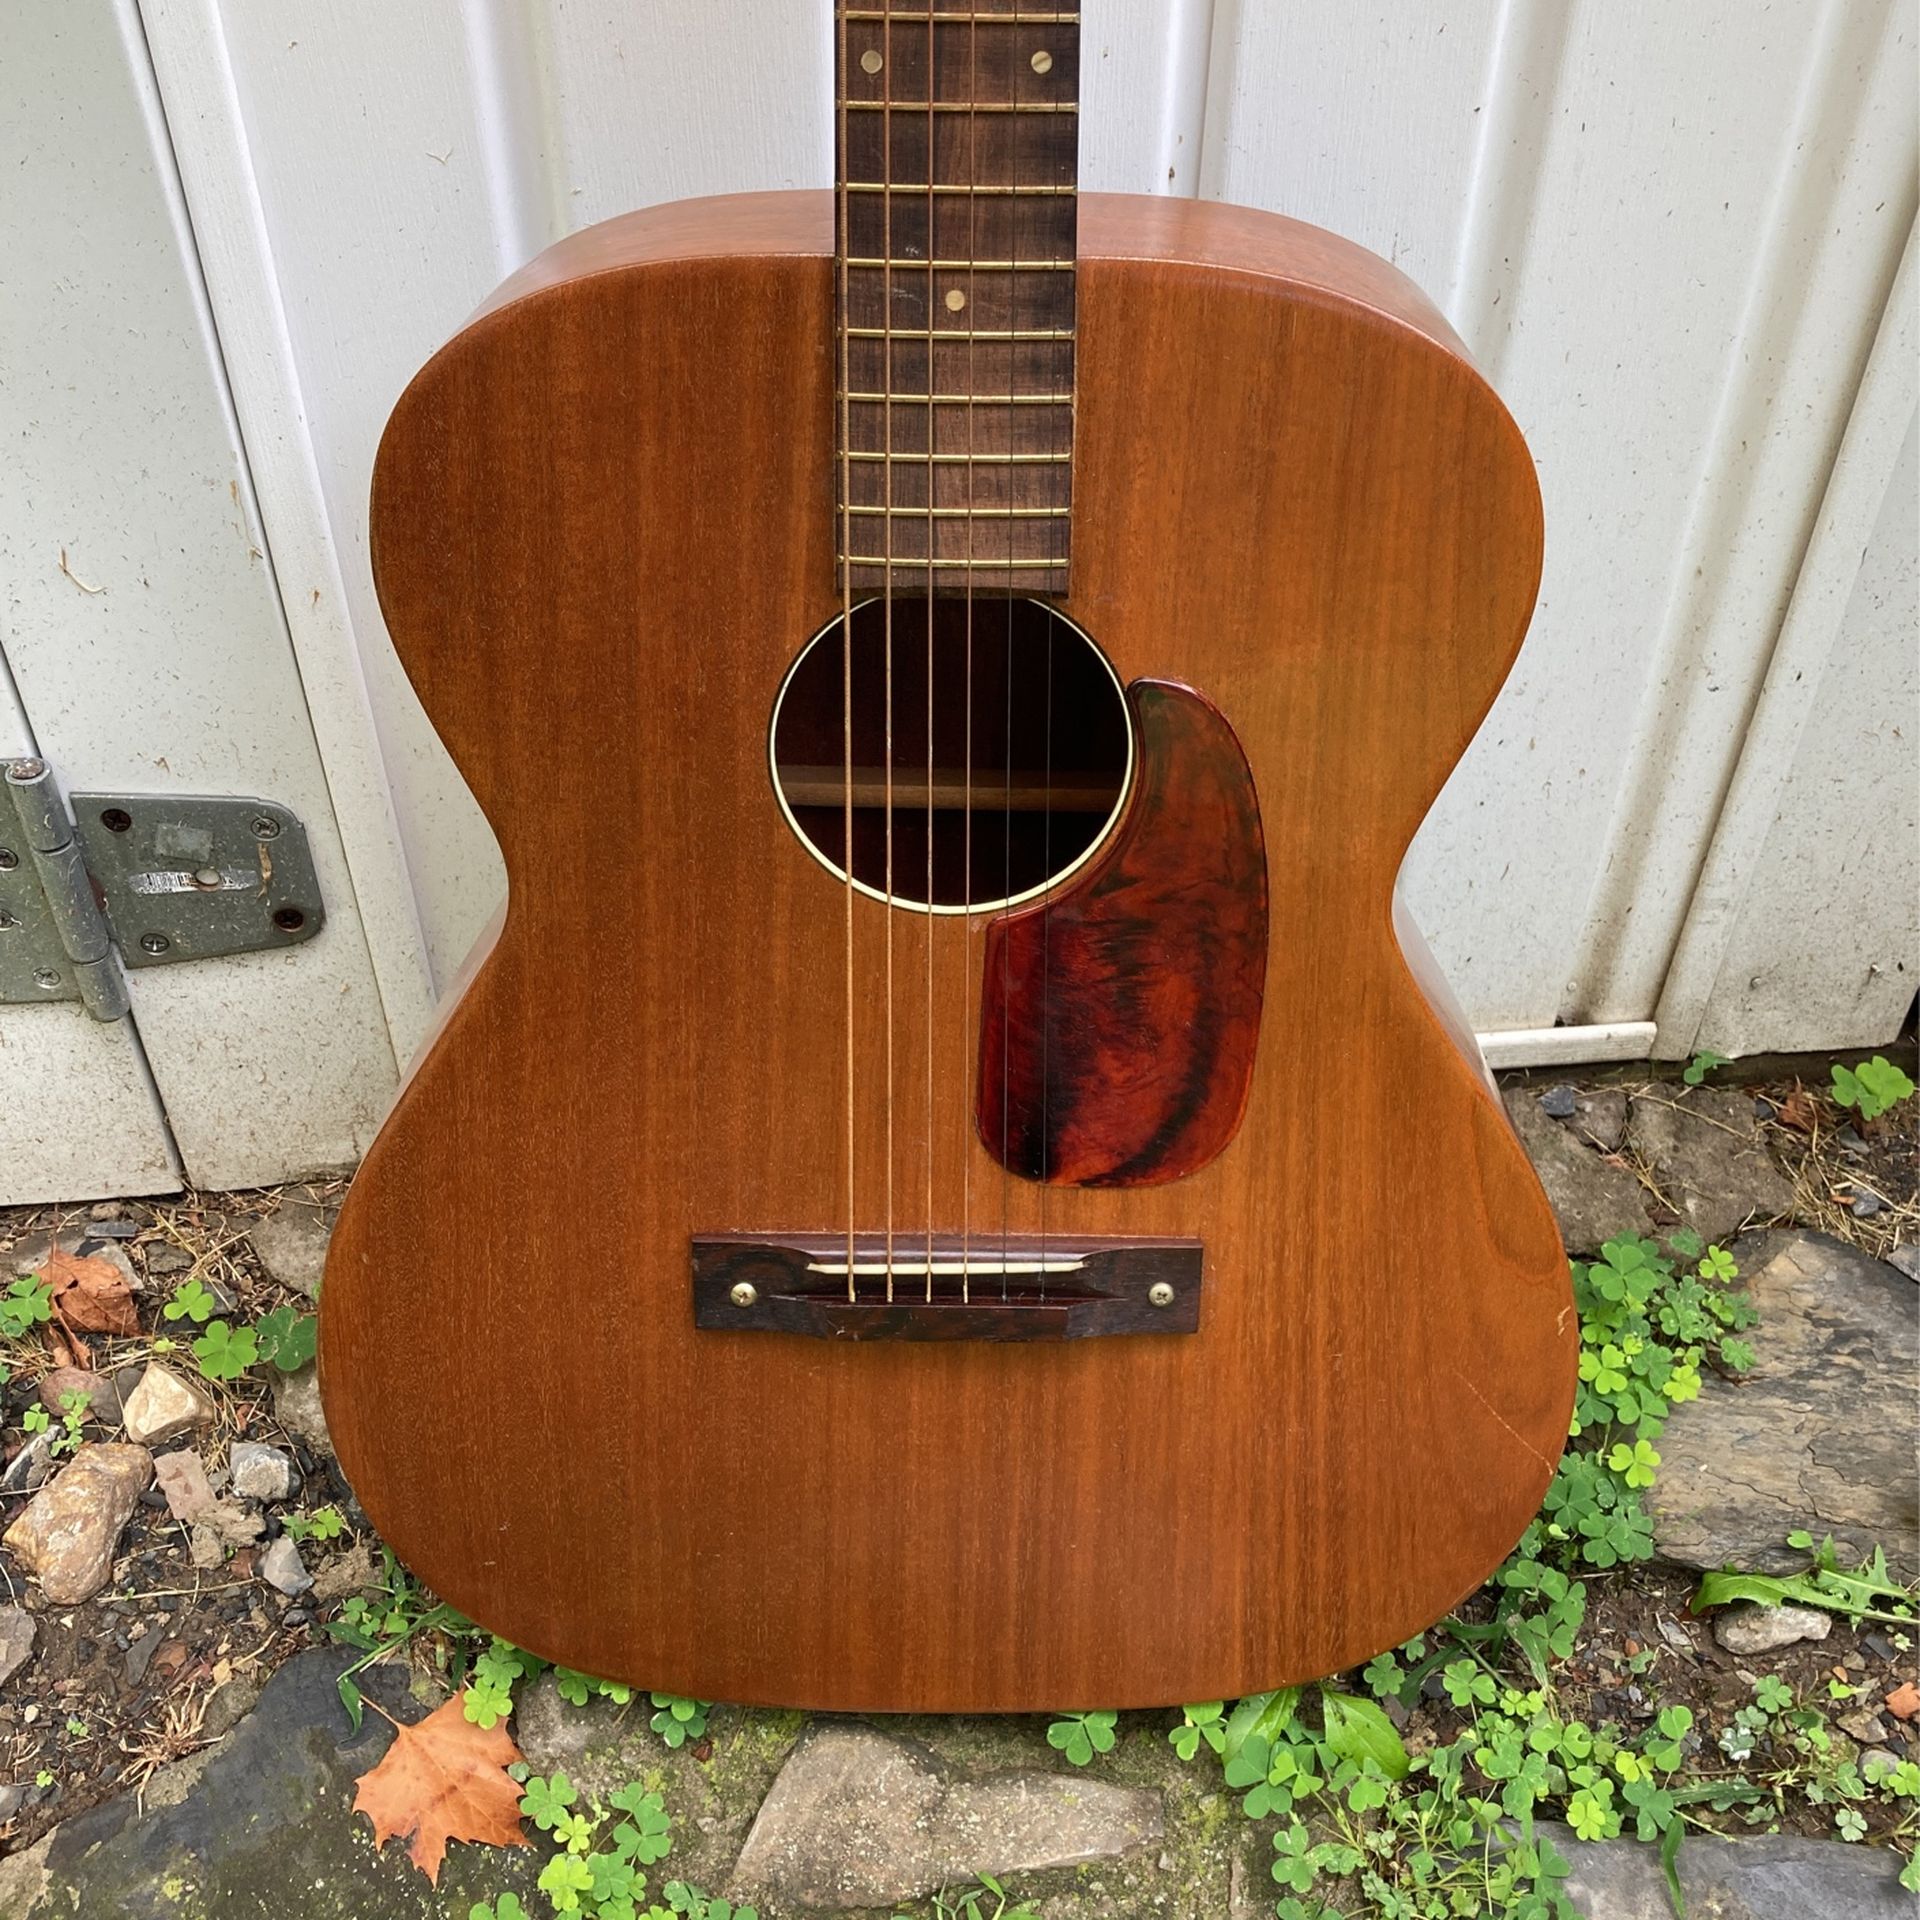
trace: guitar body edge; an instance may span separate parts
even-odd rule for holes
[[[1126,681],[1164,677],[1204,692],[1246,751],[1265,837],[1270,929],[1258,1052],[1238,1133],[1197,1173],[1150,1188],[1046,1188],[1008,1176],[980,1144],[972,1114],[984,917],[908,915],[846,893],[786,828],[765,772],[768,714],[792,657],[834,613],[831,201],[790,193],[660,208],[568,240],[514,279],[408,388],[382,442],[372,514],[376,579],[401,661],[501,840],[511,887],[505,924],[403,1090],[349,1195],[330,1253],[321,1332],[322,1389],[342,1465],[375,1524],[420,1578],[485,1626],[578,1669],[698,1697],[848,1710],[1007,1711],[1222,1698],[1338,1670],[1423,1628],[1483,1580],[1532,1518],[1567,1433],[1578,1331],[1555,1223],[1461,1022],[1424,992],[1395,928],[1394,882],[1408,842],[1497,692],[1525,630],[1539,573],[1539,495],[1520,435],[1434,311],[1371,255],[1277,217],[1192,203],[1087,195],[1082,212],[1071,616]],[[1198,1238],[1206,1284],[1197,1332],[1058,1343],[846,1343],[695,1328],[688,1286],[694,1235],[845,1231],[850,1107],[854,1207],[861,1230]]]

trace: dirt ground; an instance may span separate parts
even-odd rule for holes
[[[75,1608],[46,1606],[8,1551],[0,1548],[0,1581],[12,1602],[34,1606],[39,1638],[33,1659],[0,1691],[0,1779],[27,1786],[27,1802],[0,1833],[0,1848],[10,1851],[109,1795],[141,1785],[154,1769],[221,1736],[277,1665],[326,1636],[316,1625],[312,1595],[288,1601],[256,1577],[258,1555],[282,1529],[281,1514],[333,1505],[370,1538],[334,1461],[287,1431],[275,1416],[269,1368],[256,1368],[227,1388],[211,1387],[218,1413],[206,1455],[216,1459],[236,1439],[266,1440],[293,1455],[303,1480],[295,1499],[266,1513],[264,1537],[213,1572],[193,1567],[186,1526],[171,1517],[161,1491],[149,1487],[121,1539],[112,1582],[100,1596]],[[279,1208],[285,1195],[336,1200],[345,1182],[269,1191],[0,1211],[0,1253],[9,1274],[51,1234],[78,1237],[79,1251],[119,1248],[143,1284],[141,1339],[86,1338],[84,1355],[42,1340],[20,1343],[5,1395],[8,1457],[22,1443],[21,1416],[38,1401],[38,1380],[58,1360],[132,1382],[151,1353],[151,1331],[183,1341],[197,1329],[160,1318],[166,1299],[190,1278],[234,1302],[236,1322],[306,1299],[269,1279],[245,1237],[250,1225]],[[10,1522],[29,1495],[0,1495],[0,1512]],[[109,1438],[111,1428],[90,1425],[88,1438]],[[310,1561],[335,1550],[308,1548]],[[197,1372],[187,1354],[181,1372]]]

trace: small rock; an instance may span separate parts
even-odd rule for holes
[[[0,1824],[11,1821],[27,1800],[27,1788],[23,1785],[15,1783],[0,1785]]]
[[[155,1480],[165,1498],[167,1509],[175,1519],[188,1523],[198,1520],[215,1505],[214,1496],[203,1465],[195,1451],[188,1448],[157,1455],[154,1462]]]
[[[1841,1731],[1863,1746],[1873,1747],[1884,1746],[1890,1738],[1885,1723],[1873,1709],[1864,1707],[1849,1714],[1836,1717],[1835,1723]]]
[[[357,1540],[346,1552],[336,1554],[324,1560],[314,1580],[313,1598],[317,1605],[328,1605],[379,1585],[381,1576],[368,1543]]]
[[[0,1476],[0,1491],[11,1493],[35,1490],[44,1483],[51,1469],[53,1434],[49,1429],[30,1436],[8,1463],[4,1474]]]
[[[312,1362],[292,1373],[275,1373],[272,1385],[275,1414],[283,1428],[290,1434],[314,1447],[331,1461],[334,1452],[318,1387],[316,1366]]]
[[[737,1862],[733,1887],[781,1907],[869,1907],[916,1898],[964,1875],[1075,1866],[1163,1843],[1162,1799],[1154,1792],[1054,1774],[998,1775],[974,1781],[946,1777],[904,1743],[864,1726],[826,1724],[802,1739],[763,1802]]]
[[[56,1605],[76,1604],[91,1597],[108,1581],[115,1545],[154,1469],[145,1446],[110,1443],[83,1444],[66,1468],[38,1493],[0,1539],[39,1580],[46,1597]]]
[[[1860,1638],[1860,1645],[1883,1662],[1891,1662],[1895,1659],[1897,1650],[1891,1640],[1876,1630],[1863,1633]]]
[[[1656,1628],[1664,1642],[1675,1650],[1690,1654],[1697,1654],[1698,1650],[1694,1641],[1681,1624],[1664,1615],[1658,1615],[1656,1619]]]
[[[1702,1087],[1676,1098],[1664,1091],[1635,1095],[1629,1105],[1628,1132],[1634,1146],[1655,1172],[1657,1182],[1679,1208],[1685,1224],[1709,1243],[1726,1243],[1748,1219],[1769,1220],[1791,1215],[1796,1200],[1792,1185],[1773,1160],[1752,1115],[1750,1099],[1731,1090]]]
[[[19,1606],[0,1607],[0,1685],[4,1685],[32,1655],[37,1635],[37,1622]]]
[[[1714,1637],[1725,1650],[1743,1656],[1769,1652],[1802,1642],[1825,1640],[1831,1629],[1831,1617],[1821,1610],[1796,1606],[1746,1604],[1728,1608],[1715,1620]]]
[[[1920,1283],[1920,1244],[1910,1243],[1897,1246],[1887,1256],[1889,1262],[1909,1279]]]
[[[1604,1154],[1618,1153],[1625,1142],[1627,1114],[1627,1096],[1622,1088],[1607,1087],[1580,1094],[1573,1130]]]
[[[1650,1235],[1653,1229],[1643,1190],[1632,1173],[1592,1150],[1565,1128],[1541,1113],[1538,1101],[1513,1088],[1504,1096],[1507,1113],[1541,1180],[1559,1223],[1563,1242],[1569,1254],[1592,1254],[1612,1238]]]
[[[255,1678],[236,1676],[218,1687],[209,1699],[204,1713],[202,1731],[205,1738],[212,1740],[224,1737],[256,1704],[262,1692],[262,1683]]]
[[[114,1241],[127,1241],[136,1238],[141,1230],[139,1223],[121,1218],[109,1218],[95,1215],[90,1230],[91,1234],[103,1240]]]
[[[1885,1203],[1879,1194],[1870,1189],[1863,1187],[1856,1193],[1849,1210],[1855,1218],[1869,1219],[1884,1210]]]
[[[36,1390],[41,1403],[49,1413],[59,1417],[66,1413],[65,1396],[78,1393],[86,1404],[84,1418],[108,1424],[117,1424],[121,1417],[121,1403],[112,1381],[96,1373],[72,1367],[59,1367],[51,1370],[38,1381]]]
[[[124,1664],[126,1684],[131,1689],[137,1689],[143,1685],[148,1667],[162,1640],[162,1634],[156,1630],[150,1629],[139,1638],[132,1641],[126,1653]]]
[[[268,1503],[284,1501],[292,1497],[298,1486],[298,1477],[292,1459],[281,1449],[259,1442],[235,1441],[229,1450],[230,1489],[236,1496]]]
[[[11,1272],[16,1275],[38,1272],[45,1264],[55,1245],[54,1235],[43,1232],[23,1236],[9,1249],[8,1260]],[[70,1251],[74,1244],[72,1237],[68,1236],[66,1243]]]
[[[283,1534],[269,1545],[260,1557],[259,1574],[276,1590],[289,1597],[297,1596],[310,1590],[314,1583],[302,1560],[297,1547],[290,1537]]]
[[[252,1224],[247,1235],[257,1256],[270,1277],[312,1299],[319,1294],[333,1222],[331,1210],[300,1202],[283,1202],[279,1211]]]
[[[1549,1089],[1538,1097],[1538,1104],[1541,1111],[1555,1120],[1568,1120],[1574,1117],[1577,1110],[1578,1096],[1575,1088],[1566,1084],[1559,1084]]]
[[[204,1570],[216,1569],[223,1564],[228,1552],[252,1545],[262,1537],[263,1521],[258,1513],[229,1501],[217,1500],[194,1523],[190,1536],[190,1550],[194,1565]]]
[[[188,1251],[172,1243],[161,1242],[150,1244],[145,1251],[145,1264],[148,1275],[154,1277],[166,1277],[187,1272],[194,1266],[194,1258]]]
[[[1863,1779],[1870,1784],[1877,1784],[1897,1772],[1902,1763],[1898,1756],[1882,1747],[1871,1747],[1862,1756],[1859,1769]]]
[[[212,1422],[215,1410],[212,1400],[199,1386],[176,1375],[156,1363],[149,1366],[124,1406],[123,1417],[127,1439],[141,1446],[153,1445]]]

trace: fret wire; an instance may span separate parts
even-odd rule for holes
[[[891,557],[842,554],[842,559],[846,565],[923,569],[929,566],[946,568],[963,567],[977,569],[1065,568],[1070,560],[1063,558],[1006,559],[982,558],[969,559],[895,555]]]
[[[1067,342],[1076,339],[1075,329],[1020,329],[1000,330],[949,328],[936,328],[931,337],[935,341],[984,341]],[[928,337],[923,335],[903,336],[898,330],[876,327],[846,327],[841,330],[848,338],[869,339],[908,338],[918,341]]]
[[[1071,509],[1067,507],[1020,508],[971,506],[965,507],[850,505],[844,509],[849,514],[868,516],[887,514],[903,515],[919,519],[935,518],[958,519],[978,518],[997,519],[1048,519],[1069,517]]]
[[[1054,452],[1015,454],[987,453],[929,453],[897,451],[892,452],[849,450],[842,457],[857,462],[902,462],[936,464],[1067,464],[1072,460],[1071,452]]]
[[[843,397],[850,402],[874,404],[1028,405],[1051,406],[1072,405],[1073,393],[964,395],[850,391]]]
[[[918,12],[844,9],[843,18],[850,22],[891,22],[896,24],[949,23],[964,26],[971,24],[1046,25],[1078,25],[1081,17],[1077,12],[1021,12],[972,14],[954,11]]]
[[[952,194],[973,196],[1072,197],[1079,191],[1076,185],[1046,185],[858,182],[842,183],[843,191],[865,193]]]
[[[854,111],[899,112],[950,112],[965,113],[1078,114],[1078,103],[927,102],[880,99],[876,100],[848,100],[843,103],[847,109]]]
[[[850,257],[844,263],[849,269],[864,270],[902,269],[940,271],[1074,272],[1077,264],[1075,260],[971,260],[939,258],[927,260]]]

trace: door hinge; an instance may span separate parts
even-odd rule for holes
[[[295,945],[312,938],[324,923],[324,909],[304,829],[289,809],[254,798],[81,793],[65,797],[51,768],[39,758],[8,762],[0,811],[0,1004],[80,1000],[97,1020],[115,1021],[130,1009],[124,971]]]

